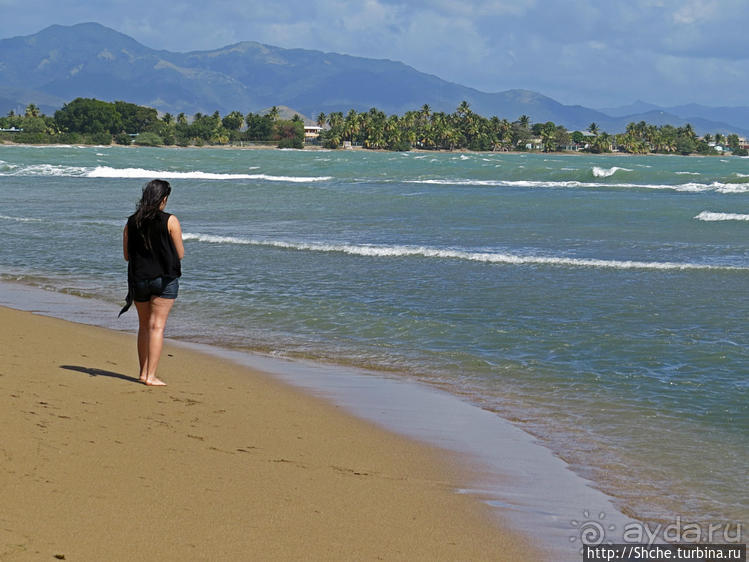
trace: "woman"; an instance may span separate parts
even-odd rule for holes
[[[181,260],[184,255],[181,226],[176,216],[164,212],[171,189],[170,183],[162,180],[152,180],[145,185],[142,196],[134,214],[129,217],[123,233],[123,245],[124,257],[128,264],[128,281],[129,287],[128,302],[131,297],[135,304],[139,319],[137,344],[140,367],[140,381],[149,386],[166,386],[164,382],[155,376],[162,349],[164,330],[169,313],[178,294],[178,279],[181,275]]]

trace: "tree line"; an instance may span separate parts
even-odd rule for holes
[[[656,126],[641,122],[628,124],[624,133],[612,135],[601,131],[596,123],[591,123],[586,132],[578,131],[569,132],[564,126],[549,122],[532,124],[529,116],[523,115],[513,122],[495,116],[487,118],[473,112],[464,100],[453,113],[435,112],[426,104],[419,110],[406,112],[403,116],[387,115],[374,107],[367,112],[349,111],[345,116],[340,112],[317,115],[317,125],[327,127],[321,134],[322,143],[329,148],[338,148],[343,141],[373,149],[406,150],[412,148],[446,150],[466,149],[477,151],[512,151],[541,150],[545,152],[580,150],[596,153],[619,151],[635,154],[658,153],[685,154],[720,154],[720,149],[727,147],[736,155],[747,155],[746,149],[741,148],[738,135],[707,134],[699,138],[690,123],[678,128],[670,125]]]
[[[634,154],[658,153],[675,154],[718,154],[727,149],[738,155],[747,155],[737,135],[707,134],[699,137],[689,123],[681,127],[651,125],[643,121],[628,124],[623,134],[608,134],[592,122],[585,132],[569,130],[552,122],[532,123],[529,116],[523,115],[511,122],[494,116],[487,118],[472,111],[468,102],[462,101],[453,113],[434,112],[427,103],[419,109],[399,115],[388,115],[380,110],[321,113],[316,118],[321,129],[319,143],[328,148],[338,148],[346,144],[370,149],[409,150],[413,148],[439,150],[508,151],[541,150],[545,152],[580,150],[596,153],[619,151]],[[305,124],[297,114],[290,120],[280,119],[276,106],[265,114],[232,112],[222,117],[217,110],[212,114],[195,113],[190,119],[183,113],[158,115],[156,109],[121,101],[110,102],[78,97],[50,116],[41,115],[37,106],[30,104],[23,115],[12,113],[0,118],[0,129],[16,128],[24,131],[0,137],[18,142],[41,143],[137,144],[150,146],[171,145],[185,146],[220,145],[259,141],[272,142],[281,147],[303,148]]]
[[[122,101],[108,102],[87,98],[77,98],[64,106],[52,116],[43,115],[35,104],[28,105],[23,116],[12,111],[5,117],[0,117],[0,129],[17,129],[23,132],[4,133],[1,138],[23,143],[51,143],[108,145],[114,143],[124,145],[135,144],[147,146],[175,145],[182,146],[222,145],[246,141],[260,141],[273,143],[282,148],[303,148],[304,126],[302,119],[296,114],[291,120],[280,119],[277,107],[264,115],[234,111],[222,117],[217,110],[212,114],[195,113],[190,119],[182,112],[175,116],[167,112],[160,117],[156,109]]]

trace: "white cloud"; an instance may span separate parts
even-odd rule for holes
[[[674,12],[673,17],[674,22],[678,24],[685,24],[690,25],[699,22],[712,19],[718,11],[718,2],[714,0],[690,0],[682,3],[682,5]]]

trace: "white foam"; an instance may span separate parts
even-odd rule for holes
[[[594,177],[609,177],[613,175],[618,171],[633,171],[630,169],[615,166],[607,169],[595,166],[592,170]]]
[[[19,222],[42,222],[42,220],[37,218],[19,217],[8,216],[4,215],[0,215],[0,219],[5,220],[9,220]]]
[[[5,172],[0,172],[0,175],[9,176],[52,176],[61,177],[65,176],[72,177],[77,177],[84,176],[89,168],[74,166],[65,166],[49,164],[35,164],[22,167],[18,166],[14,166],[9,170]]]
[[[702,221],[712,222],[717,221],[749,221],[749,214],[723,213],[717,212],[703,211],[693,218]]]
[[[741,270],[749,268],[736,266],[714,266],[702,264],[670,262],[649,262],[626,260],[611,260],[546,256],[528,256],[494,252],[483,252],[422,246],[390,245],[382,245],[366,244],[362,245],[318,242],[299,242],[255,239],[229,236],[222,236],[193,233],[185,233],[182,239],[209,243],[246,245],[272,247],[301,251],[334,252],[360,256],[384,258],[415,257],[464,260],[490,263],[516,265],[539,265],[625,269],[676,270]]]
[[[701,175],[701,174],[697,172],[681,171],[676,171],[678,172],[673,172],[677,175],[690,175],[697,176]]]
[[[413,183],[443,185],[500,187],[561,188],[601,188],[602,184],[598,183],[575,181],[577,180],[563,181],[513,180],[478,180],[462,179],[437,179],[405,180],[404,183]],[[689,183],[671,185],[667,184],[648,184],[620,183],[604,184],[605,188],[624,188],[657,189],[693,192],[744,193],[749,192],[749,184],[743,183],[731,183],[713,182],[709,184],[691,182]]]
[[[96,168],[86,173],[86,177],[97,178],[139,178],[144,179],[156,177],[170,179],[192,179],[215,180],[226,180],[245,179],[301,183],[323,181],[333,179],[329,176],[306,177],[292,176],[277,176],[265,174],[244,174],[214,173],[199,171],[180,172],[176,171],[150,170],[139,168],[130,168],[118,169],[104,166]]]
[[[68,166],[49,164],[37,164],[21,167],[8,165],[10,169],[0,172],[0,176],[40,176],[79,177],[117,179],[125,179],[129,178],[144,179],[156,178],[175,179],[230,180],[244,179],[255,180],[298,183],[316,182],[331,180],[332,176],[314,176],[310,177],[290,176],[280,176],[264,174],[247,174],[215,173],[199,171],[191,171],[185,172],[165,170],[154,170],[139,168],[114,168],[107,166],[90,167]],[[250,168],[250,170],[258,169],[257,165]]]

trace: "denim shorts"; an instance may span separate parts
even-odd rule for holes
[[[153,297],[159,297],[169,299],[176,299],[178,294],[179,285],[178,278],[169,279],[169,278],[158,277],[154,279],[134,282],[133,291],[133,300],[136,302],[147,302]]]

